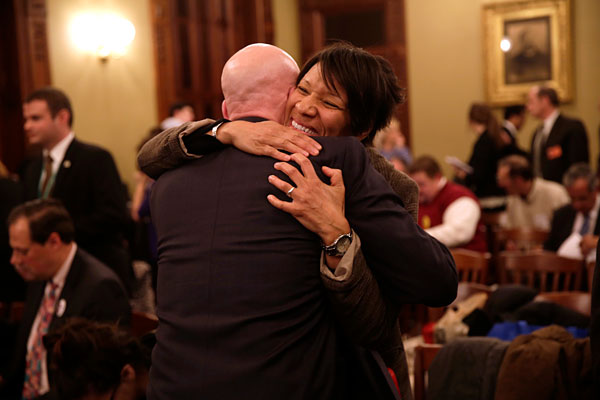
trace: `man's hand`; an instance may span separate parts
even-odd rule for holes
[[[580,243],[580,248],[582,253],[584,257],[587,257],[590,251],[595,250],[597,246],[599,238],[599,236],[591,235],[587,234],[589,235],[584,235]]]
[[[291,156],[278,150],[286,151],[292,153],[300,153],[307,157],[310,155],[318,155],[322,148],[320,144],[309,136],[297,130],[282,125],[272,121],[267,121],[255,123],[244,121],[232,121],[219,126],[216,138],[224,144],[230,144],[242,151],[256,155],[265,155],[281,161],[290,161]]]

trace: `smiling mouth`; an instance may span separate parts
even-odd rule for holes
[[[301,131],[309,135],[317,135],[319,134],[315,131],[309,128],[299,124],[296,121],[292,120],[291,122],[291,126],[296,129]]]

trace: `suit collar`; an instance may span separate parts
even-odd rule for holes
[[[73,138],[67,148],[61,163],[57,172],[53,188],[51,193],[55,193],[57,187],[59,187],[64,179],[71,169],[74,163],[73,158],[76,154],[76,150],[80,142],[77,139]]]
[[[64,138],[49,151],[44,149],[42,153],[43,153],[43,159],[45,159],[48,154],[52,157],[53,162],[52,168],[53,174],[56,174],[60,167],[62,162],[65,157],[67,150],[70,147],[71,143],[74,139],[74,134],[72,131]]]

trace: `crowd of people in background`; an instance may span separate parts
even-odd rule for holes
[[[72,129],[74,114],[68,97],[60,89],[46,88],[34,91],[23,101],[24,127],[29,144],[40,147],[39,155],[25,161],[16,178],[0,165],[0,218],[8,224],[0,232],[0,303],[25,302],[18,328],[0,320],[0,398],[35,399],[54,391],[61,398],[80,398],[92,394],[110,398],[135,399],[144,395],[148,384],[152,338],[142,343],[121,328],[130,326],[132,301],[142,291],[155,293],[159,278],[157,233],[151,217],[151,194],[156,182],[151,169],[136,172],[135,187],[130,198],[109,150],[78,140]],[[469,128],[477,135],[466,169],[454,166],[454,177],[445,177],[440,162],[428,154],[414,157],[398,120],[394,118],[373,137],[369,131],[369,162],[386,178],[420,228],[414,235],[429,235],[447,247],[489,252],[483,216],[487,212],[501,212],[500,225],[504,228],[536,229],[550,232],[542,248],[565,256],[594,262],[600,234],[600,206],[596,173],[590,168],[588,135],[582,121],[563,115],[555,89],[536,85],[529,92],[526,105],[505,107],[502,123],[489,105],[474,102],[468,111]],[[195,158],[223,148],[210,144],[210,152],[193,154],[201,143],[187,134],[200,129],[191,103],[179,102],[170,107],[169,116],[149,132],[138,148],[155,141],[163,130],[172,130],[170,150],[187,141],[186,157]],[[350,214],[349,234],[355,241],[353,268],[366,268],[359,245],[374,240],[353,230],[362,225]],[[379,282],[383,296],[379,311],[413,301],[388,294],[396,275],[390,273],[388,282]],[[529,153],[519,145],[518,135],[528,115],[541,122],[532,137]],[[404,364],[394,356],[384,360],[398,376],[403,394],[410,393]],[[336,282],[344,278],[323,259],[321,267],[326,288],[334,293]],[[136,265],[141,261],[147,264],[152,276],[150,287],[142,287]],[[322,78],[311,68],[327,61],[319,59],[300,73],[314,85]],[[299,194],[300,188],[270,180],[271,184],[286,192],[288,197]],[[218,121],[202,131],[215,137],[223,121]],[[439,303],[421,290],[418,303]],[[289,211],[302,224],[319,235],[320,230]],[[158,193],[167,196],[174,190],[187,191],[185,187],[172,186]],[[175,211],[183,213],[187,203],[180,200]],[[386,269],[369,264],[376,274],[385,274]],[[439,261],[447,250],[433,251]],[[402,350],[402,339],[390,336]],[[363,138],[361,130],[346,134]],[[270,203],[286,211],[276,198]],[[183,300],[185,293],[173,293],[174,298]],[[376,284],[371,294],[381,296]],[[352,214],[354,202],[346,200]],[[226,94],[226,98],[236,96],[235,90]],[[507,242],[506,249],[515,249],[514,244]],[[175,321],[183,315],[172,313]],[[350,182],[345,189],[355,190]],[[227,111],[236,114],[233,106]]]

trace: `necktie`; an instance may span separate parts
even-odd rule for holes
[[[580,230],[580,233],[582,236],[587,234],[590,226],[590,216],[589,214],[584,216],[584,220],[582,226]]]
[[[53,161],[50,155],[51,154],[48,154],[45,159],[45,163],[44,168],[45,173],[44,180],[43,180],[40,192],[40,197],[43,198],[47,198],[49,193],[48,193],[50,188],[48,188],[48,186],[51,180],[53,173],[52,169],[52,165]]]
[[[39,393],[41,385],[42,361],[46,354],[43,344],[42,339],[47,332],[54,313],[58,285],[50,281],[50,289],[43,299],[41,304],[39,313],[40,317],[39,323],[34,335],[32,349],[26,354],[26,362],[25,377],[22,395],[23,400],[33,399],[43,393]]]
[[[542,164],[542,157],[546,140],[545,133],[542,125],[538,130],[535,140],[534,147],[534,175],[537,177],[543,177]]]

